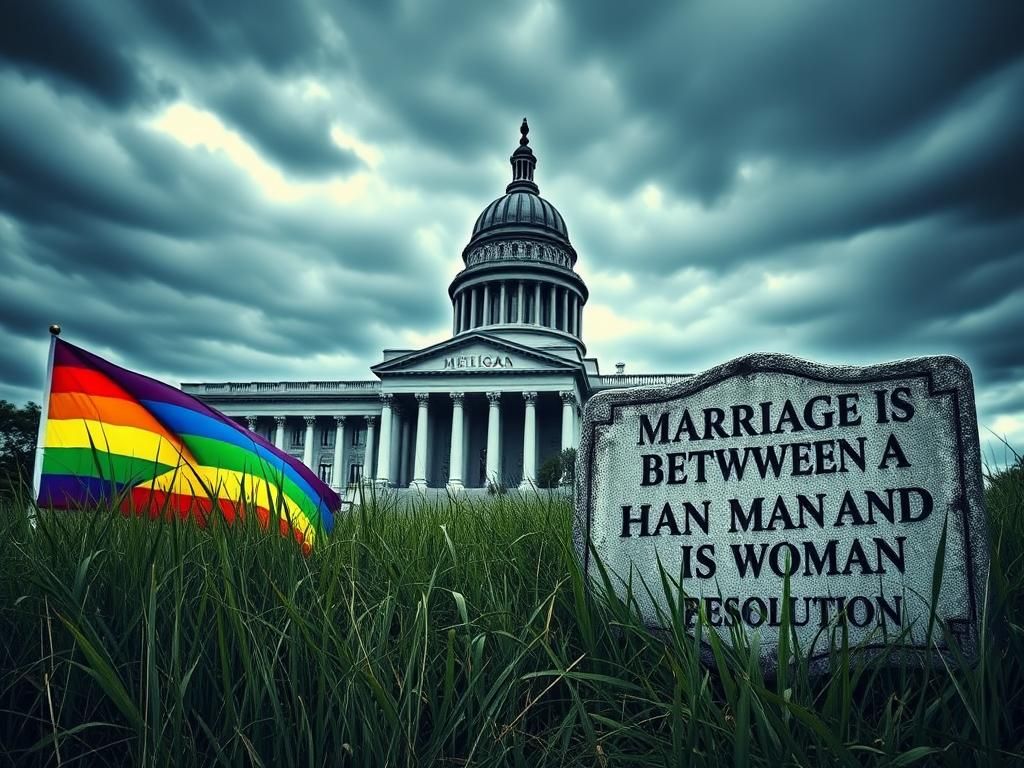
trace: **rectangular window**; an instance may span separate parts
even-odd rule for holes
[[[352,446],[357,446],[364,445],[366,440],[366,430],[365,426],[356,426],[352,432]]]
[[[357,483],[360,481],[362,474],[362,465],[354,463],[350,465],[348,483],[353,484]]]
[[[305,427],[297,428],[292,430],[291,445],[293,448],[304,447],[305,441]]]
[[[332,481],[332,464],[322,463],[319,466],[318,474],[320,479],[326,484],[330,485]]]
[[[329,429],[329,428],[321,432],[321,447],[328,448],[333,447],[335,442],[335,430]]]

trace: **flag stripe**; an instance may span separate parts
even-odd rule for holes
[[[113,480],[120,484],[130,483],[134,484],[160,476],[174,467],[148,459],[125,456],[83,448],[50,448],[45,452],[43,472],[47,474],[80,475]]]
[[[51,393],[59,393],[76,392],[92,395],[112,397],[131,400],[131,396],[101,372],[78,366],[66,365],[55,365],[53,373],[53,380],[51,386]]]
[[[184,461],[182,448],[161,435],[142,428],[105,423],[89,419],[74,419],[70,420],[50,420],[47,426],[45,448],[77,448],[94,449],[124,456],[150,458],[160,463],[175,466]]]
[[[50,419],[60,420],[75,419],[88,419],[118,425],[142,428],[164,436],[172,444],[179,443],[154,416],[138,403],[124,398],[101,395],[90,395],[78,392],[60,392],[51,394],[48,415]]]

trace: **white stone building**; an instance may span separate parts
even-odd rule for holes
[[[376,380],[342,381],[185,383],[182,390],[199,397],[301,459],[323,479],[339,490],[369,478],[389,487],[479,488],[494,480],[508,487],[531,487],[545,459],[578,443],[580,406],[597,390],[662,383],[683,378],[688,374],[626,375],[620,363],[617,374],[601,375],[597,359],[585,356],[583,310],[590,293],[574,268],[577,258],[562,217],[540,194],[534,179],[536,160],[528,144],[528,127],[524,118],[520,145],[510,157],[514,176],[504,195],[487,205],[478,218],[463,253],[464,269],[457,274],[448,289],[453,309],[452,338],[418,350],[386,349],[382,361],[370,368]]]

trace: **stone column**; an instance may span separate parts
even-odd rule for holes
[[[428,438],[428,407],[429,397],[428,393],[415,393],[418,406],[416,440],[413,477],[409,487],[422,490],[427,488],[426,473]]]
[[[403,407],[401,422],[400,439],[400,476],[396,479],[396,484],[400,485],[407,484],[410,479],[409,472],[411,429],[411,420],[407,409]]]
[[[307,415],[303,417],[306,425],[303,455],[303,463],[313,471],[313,445],[315,430],[314,431],[316,417]]]
[[[386,486],[390,483],[391,431],[392,410],[391,412],[392,394],[383,392],[380,396],[382,403],[382,410],[380,420],[380,429],[376,479],[381,485]]]
[[[257,417],[253,416],[246,417],[247,427],[250,431],[255,433],[257,428]]]
[[[542,325],[541,308],[541,286],[539,281],[536,281],[534,285],[535,299],[535,303],[532,321],[534,325]]]
[[[500,423],[500,414],[501,392],[486,392],[489,404],[486,463],[486,476],[488,481],[497,484],[501,482],[501,476],[500,448],[501,444]]]
[[[577,337],[582,338],[582,311],[583,307],[581,302],[578,302],[577,309]]]
[[[517,312],[517,323],[522,324],[524,320],[524,309],[523,305],[524,297],[523,281],[521,279],[518,283]]]
[[[563,314],[563,330],[568,333],[571,332],[571,328],[569,320],[569,304],[570,298],[568,289],[564,289],[563,294],[563,306],[562,310]]]
[[[500,292],[499,314],[498,323],[501,324],[505,323],[508,315],[506,302],[507,298],[506,291],[506,281],[501,281]]]
[[[343,455],[345,436],[345,416],[335,416],[336,428],[332,481],[332,486],[335,490],[340,492],[344,489],[346,484],[343,463]]]
[[[371,415],[366,417],[367,429],[363,469],[363,480],[369,483],[373,478],[373,461],[375,450],[375,432],[377,421],[377,417]]]
[[[490,324],[490,297],[489,284],[483,284],[483,300],[481,324],[482,326],[486,326]]]
[[[537,392],[522,392],[525,403],[525,416],[523,438],[523,470],[520,488],[527,491],[536,485],[536,415],[535,404]]]
[[[562,450],[575,447],[576,436],[575,435],[575,394],[571,391],[563,391],[559,393],[563,403],[562,412],[562,437],[561,442]]]
[[[449,471],[448,489],[456,492],[463,489],[464,485],[463,481],[464,449],[463,439],[464,435],[464,413],[463,409],[464,393],[460,392],[449,393],[453,403]]]
[[[557,326],[556,317],[557,319],[557,286],[552,284],[551,291],[549,312],[550,328],[555,329]]]
[[[477,302],[477,292],[476,287],[470,287],[470,309],[469,322],[467,326],[467,330],[475,327]]]
[[[286,417],[282,416],[274,417],[276,428],[274,441],[275,447],[281,450],[284,450],[284,434]]]

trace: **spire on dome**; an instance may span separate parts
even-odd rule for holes
[[[524,117],[520,128],[521,135],[518,148],[514,151],[510,159],[513,171],[513,180],[506,188],[506,194],[515,191],[526,191],[535,194],[539,194],[539,188],[533,180],[537,161],[529,144],[528,134],[529,128],[526,117]]]

